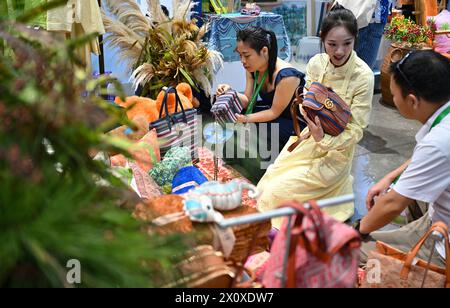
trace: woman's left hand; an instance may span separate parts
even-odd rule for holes
[[[307,125],[309,129],[312,136],[316,142],[320,142],[324,137],[324,131],[321,125],[321,124],[320,120],[318,116],[315,117],[314,121],[312,121],[304,110],[302,106],[300,106],[300,111],[304,118],[307,122]]]
[[[239,114],[235,114],[238,123],[248,123],[248,117],[247,115]]]

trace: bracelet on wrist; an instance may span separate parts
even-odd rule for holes
[[[369,237],[370,233],[366,234],[360,232],[360,225],[361,219],[358,220],[354,222],[356,223],[353,224],[353,228],[357,231],[363,240],[364,240]]]

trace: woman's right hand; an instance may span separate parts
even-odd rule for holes
[[[369,211],[374,206],[376,199],[384,195],[388,192],[389,188],[393,181],[389,178],[385,177],[369,189],[366,199],[366,207]]]
[[[231,89],[231,86],[227,84],[219,84],[216,92],[216,96],[219,96],[223,94],[227,91]]]

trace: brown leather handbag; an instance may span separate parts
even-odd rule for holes
[[[325,133],[333,136],[337,136],[345,130],[352,117],[350,108],[345,101],[340,98],[332,89],[327,87],[322,84],[317,82],[313,82],[310,87],[308,92],[306,94],[302,94],[303,88],[299,87],[295,93],[296,98],[291,106],[291,115],[294,121],[294,129],[299,139],[288,148],[289,152],[293,151],[301,141],[305,140],[310,135],[304,136],[302,139],[300,136],[301,132],[299,124],[296,120],[298,116],[299,106],[301,105],[307,114],[308,118],[313,121],[317,115],[320,120],[323,129]]]
[[[400,251],[382,242],[376,242],[376,251],[371,251],[368,256],[368,261],[375,261],[379,266],[379,271],[378,275],[371,275],[376,269],[371,267],[366,269],[365,277],[361,284],[361,288],[417,288],[421,287],[430,288],[450,288],[450,263],[448,259],[450,254],[450,250],[447,226],[441,222],[437,222],[431,226],[430,230],[426,233],[408,253]],[[446,262],[446,268],[441,268],[434,265],[430,264],[423,260],[416,258],[417,253],[428,238],[435,231],[439,232],[445,239],[445,247],[447,259]]]

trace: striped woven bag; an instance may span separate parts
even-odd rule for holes
[[[295,94],[296,98],[291,106],[291,115],[293,119],[298,118],[298,113],[299,105],[301,105],[307,114],[308,118],[314,121],[315,117],[318,116],[324,132],[329,135],[336,136],[344,131],[352,117],[350,108],[345,101],[341,98],[331,89],[318,82],[313,82],[310,87],[308,92],[305,94],[299,92],[303,91],[303,88],[298,87]],[[298,144],[310,135],[300,138],[301,132],[298,122],[294,121],[294,129],[299,139],[287,149],[291,152],[294,150]]]
[[[196,117],[197,111],[195,108],[185,110],[175,88],[174,87],[170,87],[165,90],[163,102],[162,102],[159,114],[159,119],[149,124],[150,130],[155,128],[157,133],[161,156],[162,158],[168,150],[173,147],[187,147],[190,149],[192,160],[198,160],[197,149],[200,139],[197,133],[198,122]],[[175,93],[176,101],[175,113],[169,114],[167,103],[168,94]],[[163,107],[165,111],[165,116],[162,118]],[[180,107],[181,111],[178,111]]]
[[[234,90],[230,90],[217,97],[216,100],[211,109],[211,112],[219,123],[223,125],[227,123],[235,123],[237,119],[235,115],[237,113],[241,113],[243,108],[240,100],[236,91]]]
[[[307,113],[310,119],[314,119],[318,115],[325,133],[334,136],[339,135],[346,127],[351,118],[351,113],[350,108],[332,89],[327,87],[320,83],[313,82],[308,92],[305,94],[302,105],[304,109]]]

